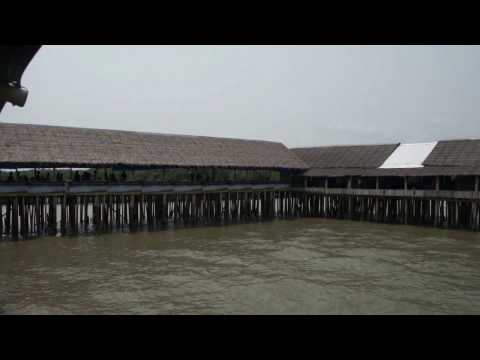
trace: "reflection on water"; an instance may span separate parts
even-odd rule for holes
[[[403,226],[317,219],[303,219],[291,221],[277,221],[266,223],[147,232],[131,234],[125,233],[61,238],[47,237],[28,241],[0,243],[0,313],[55,314],[90,314],[109,313],[132,314],[330,314],[385,313],[392,314],[411,313],[480,313],[480,234],[465,232]]]

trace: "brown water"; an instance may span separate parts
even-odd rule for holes
[[[302,219],[292,221],[280,220],[268,223],[202,228],[59,238],[46,237],[28,241],[0,243],[0,312],[8,314],[118,314],[393,314],[480,313],[480,234],[467,232],[369,223],[314,219]]]

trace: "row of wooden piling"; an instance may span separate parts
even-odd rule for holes
[[[288,191],[237,191],[198,193],[128,194],[60,194],[40,196],[24,196],[20,195],[0,197],[0,237],[15,239],[46,235],[62,235],[96,231],[126,230],[131,231],[146,227],[150,229],[165,228],[171,225],[189,226],[223,224],[280,218],[313,217],[356,220],[478,230],[480,217],[477,200],[434,199],[344,195]]]
[[[263,220],[278,217],[297,216],[298,212],[293,210],[294,198],[293,194],[287,191],[258,190],[260,191],[249,191],[194,193],[132,194],[60,194],[40,196],[24,196],[20,195],[4,197],[0,197],[0,233],[2,237],[15,239],[46,235],[62,235],[96,231],[126,230],[131,231],[142,228],[164,228],[172,224],[186,226],[222,224]]]
[[[356,220],[389,223],[416,225],[421,225],[446,228],[476,230],[480,228],[480,217],[478,200],[458,199],[434,199],[397,197],[367,196],[343,195],[329,194],[299,193],[301,216]]]

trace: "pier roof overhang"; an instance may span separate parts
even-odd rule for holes
[[[352,176],[373,177],[380,176],[378,177],[415,176],[459,176],[480,175],[480,167],[454,166],[447,167],[445,166],[430,166],[428,167],[416,168],[376,169],[343,168],[313,168],[306,171],[301,175],[308,177],[341,177]]]
[[[200,136],[176,135],[122,131],[21,124],[0,123],[0,167],[103,167],[107,166],[146,167],[209,167],[294,170],[304,170],[309,167],[283,144],[276,142]]]
[[[372,169],[364,172],[361,176],[409,176],[413,177],[418,176],[459,176],[480,175],[480,167],[450,166],[452,167],[442,166],[426,166],[421,168],[415,168],[383,169]]]

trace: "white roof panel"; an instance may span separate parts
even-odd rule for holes
[[[437,142],[432,142],[428,143],[424,143],[400,144],[394,151],[385,161],[379,168],[419,168],[423,167],[422,162],[426,159],[433,149],[436,146]]]

